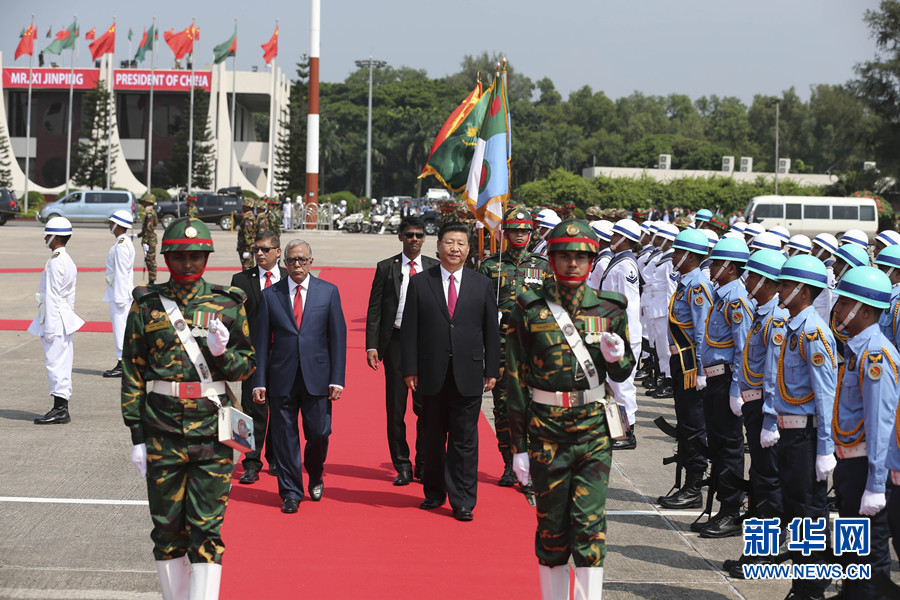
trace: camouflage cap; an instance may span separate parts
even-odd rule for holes
[[[253,201],[256,209],[258,210],[262,210],[264,211],[267,207],[266,202],[263,198],[259,198]]]
[[[553,228],[548,237],[548,252],[568,250],[569,251],[580,251],[595,254],[599,252],[599,242],[596,234],[586,221],[571,219],[562,222]]]
[[[197,199],[195,195],[188,195],[186,198],[186,202],[189,204],[191,204],[195,203]]]
[[[250,197],[245,195],[242,199],[242,205],[244,209],[253,208],[255,205],[254,200]]]
[[[280,205],[281,203],[278,199],[274,198],[270,198],[266,197],[267,198],[264,198],[265,202],[270,205]]]
[[[192,251],[214,252],[214,248],[210,232],[207,226],[199,219],[188,217],[181,217],[173,221],[165,230],[161,244],[161,252]]]
[[[156,200],[155,196],[151,193],[146,193],[140,198],[139,203],[143,205],[150,205],[155,204]]]
[[[530,212],[525,206],[514,206],[508,209],[504,216],[502,226],[505,229],[521,229],[534,230],[534,222]]]
[[[585,214],[587,218],[599,219],[601,215],[601,209],[597,206],[589,206],[586,211]]]
[[[674,221],[674,225],[680,229],[685,229],[690,227],[692,223],[690,218],[686,216],[678,216]]]

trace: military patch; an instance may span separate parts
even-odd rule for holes
[[[720,311],[724,305],[724,300],[720,300],[720,302],[716,305],[715,309],[716,311]]]
[[[162,313],[155,309],[151,311],[150,315],[153,320],[159,319],[161,317]]]
[[[867,355],[869,362],[876,363],[881,362],[883,358],[883,354],[881,353],[871,353]]]
[[[704,302],[703,296],[701,295],[696,295],[694,299],[694,303],[698,306],[702,306]]]
[[[732,313],[732,321],[737,324],[741,323],[743,319],[742,313],[739,311],[735,311],[737,312]]]
[[[538,323],[536,324],[531,324],[529,330],[534,333],[541,332],[546,332],[555,331],[557,328],[555,323]]]
[[[525,215],[522,213],[517,213],[516,218],[520,220],[525,218]]]
[[[545,320],[550,317],[551,311],[547,308],[545,308],[540,311],[539,316],[540,320]]]
[[[198,233],[198,231],[192,226],[190,226],[185,229],[184,233],[186,238],[192,239],[197,237]]]
[[[795,351],[797,347],[798,341],[798,337],[796,334],[791,336],[790,341],[789,348],[791,351]]]
[[[819,367],[825,364],[825,357],[821,352],[817,352],[812,355],[811,361],[814,366]]]
[[[879,380],[883,373],[883,369],[881,365],[875,364],[870,364],[867,370],[867,374],[869,378],[875,381]]]
[[[144,330],[147,334],[148,333],[169,328],[169,323],[168,318],[160,321],[156,321],[146,324]]]
[[[567,324],[563,327],[563,331],[564,335],[568,337],[574,335],[575,331],[574,325],[570,324]]]
[[[819,336],[817,331],[806,335],[807,340],[811,342],[816,340]]]
[[[176,321],[174,325],[176,330],[179,332],[183,331],[186,327],[187,326],[184,320],[178,319],[180,320]]]
[[[762,326],[762,322],[758,321],[753,327],[751,331],[751,334],[755,335],[756,334],[761,330]]]
[[[52,258],[58,257],[61,254],[59,253],[61,252],[57,251],[53,253],[51,257]]]
[[[783,344],[784,340],[784,334],[779,332],[774,335],[772,340],[775,345],[780,346]]]
[[[676,297],[675,295],[676,300],[680,301],[683,298],[684,294],[684,290],[681,290],[677,292]]]
[[[567,226],[566,231],[567,235],[571,236],[575,236],[579,234],[579,229],[575,224],[571,224]]]
[[[851,371],[854,371],[856,367],[856,363],[857,359],[856,355],[850,355],[848,362],[847,360],[846,368]]]
[[[244,320],[242,327],[242,331],[245,336],[249,337],[250,333],[248,322],[247,320]]]

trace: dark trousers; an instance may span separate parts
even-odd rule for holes
[[[451,362],[442,388],[438,394],[431,396],[423,396],[423,403],[425,423],[425,457],[423,483],[425,498],[441,502],[448,497],[452,508],[465,508],[474,509],[477,497],[478,441],[478,420],[481,408],[481,396],[460,396],[456,386]]]
[[[870,580],[844,580],[842,586],[843,597],[848,600],[887,600],[887,596],[878,591],[876,581],[890,581],[891,562],[889,541],[890,533],[887,510],[883,510],[874,516],[866,517],[859,514],[859,510],[868,475],[868,460],[866,456],[839,460],[833,475],[839,513],[841,517],[868,518],[870,522],[870,553],[866,556],[859,556],[855,554],[842,555],[839,559],[846,558],[848,563],[872,565],[872,575]],[[891,490],[885,490],[889,496]]]
[[[888,495],[886,510],[888,514],[893,548],[898,559],[900,559],[900,489],[893,485],[889,475],[887,485],[887,489],[891,491]]]
[[[400,330],[395,328],[383,356],[385,383],[385,397],[387,421],[387,439],[392,463],[397,472],[411,471],[410,450],[407,440],[405,417],[409,390],[402,376],[402,350]],[[421,472],[424,454],[422,447],[424,436],[424,424],[422,402],[419,392],[412,392],[412,403],[413,411],[416,416],[416,455],[415,459],[416,470]]]
[[[275,462],[269,422],[269,408],[268,401],[264,404],[258,404],[252,401],[252,385],[249,380],[244,380],[241,386],[241,410],[253,419],[254,438],[256,442],[256,449],[245,454],[242,460],[242,465],[245,471],[251,468],[258,470],[262,468],[261,456],[264,448],[265,459],[270,468]]]
[[[743,430],[741,417],[734,415],[730,408],[729,394],[732,377],[732,368],[725,364],[725,374],[707,378],[707,386],[703,391],[704,398],[703,402],[709,453],[715,478],[717,498],[723,506],[733,510],[738,509],[743,500],[743,491],[739,488],[744,476]]]
[[[294,498],[300,500],[304,497],[301,454],[298,425],[298,413],[302,420],[303,433],[306,440],[303,463],[311,482],[317,482],[322,479],[331,431],[332,411],[332,403],[326,395],[320,396],[310,394],[307,390],[301,373],[299,369],[289,397],[271,397],[272,436],[278,463],[277,480],[281,499]]]
[[[703,394],[694,388],[682,389],[684,375],[679,358],[673,355],[670,360],[670,367],[673,379],[675,411],[677,422],[676,426],[678,454],[681,459],[681,463],[687,472],[701,476],[705,472],[707,465],[707,460],[697,448],[695,440],[699,440],[702,444],[706,443],[706,427],[703,409]]]
[[[816,428],[810,425],[802,429],[781,429],[778,444],[778,469],[783,498],[784,518],[782,522],[785,526],[795,518],[828,519],[829,513],[826,503],[827,481],[816,481],[815,463],[817,443]],[[799,591],[805,590],[820,593],[828,586],[831,580],[805,580],[799,579],[793,581],[792,589]],[[821,554],[814,552],[809,556],[805,556],[799,551],[791,551],[791,557],[793,564],[807,564],[831,562],[823,559]]]
[[[762,518],[781,517],[783,512],[782,496],[777,467],[778,444],[768,448],[762,448],[760,444],[760,436],[763,420],[763,399],[743,403],[742,408],[743,421],[746,431],[751,461],[749,471],[753,505],[750,509],[755,509],[757,515]]]

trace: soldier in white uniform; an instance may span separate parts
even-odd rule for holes
[[[826,323],[831,323],[831,311],[836,299],[833,291],[836,283],[833,266],[834,262],[833,253],[837,251],[839,245],[837,240],[833,235],[826,233],[820,233],[812,239],[812,256],[819,259],[825,264],[827,276],[827,284],[813,301],[813,308]]]
[[[640,240],[641,249],[636,258],[640,280],[640,311],[642,322],[645,323],[650,297],[647,283],[649,274],[653,271],[659,252],[655,238],[658,228],[654,221],[647,221],[639,225],[642,233]],[[658,366],[658,360],[656,350],[650,339],[648,327],[644,326],[642,333],[642,347],[640,368],[635,372],[635,381],[643,380],[643,386],[649,390],[655,389],[657,383],[661,376]]]
[[[71,222],[61,217],[53,217],[46,224],[44,241],[52,254],[45,266],[36,300],[38,305],[38,314],[28,328],[28,333],[41,337],[45,356],[45,365],[49,383],[50,394],[53,400],[53,408],[43,416],[34,419],[34,424],[62,424],[69,423],[68,401],[72,393],[73,335],[85,322],[74,313],[77,270],[65,247],[72,234]]]
[[[538,241],[536,243],[532,252],[545,257],[547,256],[547,236],[553,228],[561,222],[561,219],[553,209],[544,209],[539,214],[537,234]]]
[[[612,231],[613,223],[606,220],[601,220],[591,223],[591,227],[597,235],[599,243],[599,252],[595,258],[586,283],[593,289],[598,290],[600,286],[600,282],[607,267],[613,257],[613,253],[609,248]]]
[[[626,310],[629,338],[628,342],[634,355],[638,356],[641,348],[642,328],[640,313],[639,280],[637,263],[633,251],[641,237],[640,226],[634,221],[627,219],[621,219],[613,227],[610,249],[616,253],[606,269],[600,284],[600,291],[612,291],[623,295],[628,301]],[[613,441],[613,450],[633,449],[637,446],[634,431],[635,414],[637,410],[636,391],[634,380],[634,370],[623,382],[616,382],[608,378],[607,383],[618,401],[625,407],[629,426],[629,438]]]
[[[134,266],[135,250],[128,231],[133,227],[133,217],[128,211],[118,210],[109,219],[109,229],[116,239],[109,251],[105,268],[105,274],[107,286],[102,301],[108,303],[113,332],[116,363],[115,367],[103,373],[103,378],[121,377],[122,373],[121,361],[127,315],[132,303],[132,291],[134,287]]]
[[[283,205],[283,231],[287,231],[293,229],[292,216],[293,211],[292,209],[293,205],[289,196],[285,198]]]
[[[673,244],[679,228],[672,224],[661,224],[656,236],[660,252],[652,263],[653,271],[647,271],[645,290],[649,290],[650,297],[644,315],[650,343],[656,348],[659,362],[659,368],[663,376],[663,381],[650,395],[656,398],[670,398],[674,396],[674,391],[671,374],[670,360],[671,356],[668,339],[668,309],[670,300],[677,287],[678,273],[674,270],[672,262]]]

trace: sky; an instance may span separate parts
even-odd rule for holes
[[[792,87],[803,100],[809,99],[810,85],[841,84],[854,77],[853,65],[874,57],[876,48],[862,17],[866,9],[878,9],[878,0],[686,0],[678,3],[671,0],[514,0],[503,3],[486,0],[321,0],[321,82],[340,82],[356,69],[354,61],[372,56],[393,66],[421,69],[434,78],[459,72],[463,56],[497,52],[505,54],[516,71],[535,82],[547,76],[564,97],[586,85],[615,99],[638,91],[646,95],[687,94],[693,101],[702,96],[736,96],[748,105],[756,94],[778,95]],[[212,48],[230,37],[238,20],[237,69],[266,68],[260,46],[270,38],[279,19],[280,31],[277,64],[293,76],[296,60],[310,49],[310,0],[218,1],[156,0],[148,3],[93,0],[84,3],[53,0],[29,3],[0,0],[4,6],[0,34],[3,66],[28,66],[28,57],[12,61],[20,33],[35,12],[38,51],[53,41],[44,37],[51,26],[54,34],[69,25],[77,12],[81,33],[76,66],[91,66],[84,34],[95,26],[99,35],[117,19],[115,64],[134,55],[144,30],[156,16],[159,30],[185,30],[195,16],[201,35],[196,43],[197,65],[212,64]],[[161,38],[157,69],[174,66],[174,57]],[[47,59],[69,66],[69,50],[61,58],[47,55]],[[135,31],[129,53],[128,29]]]

